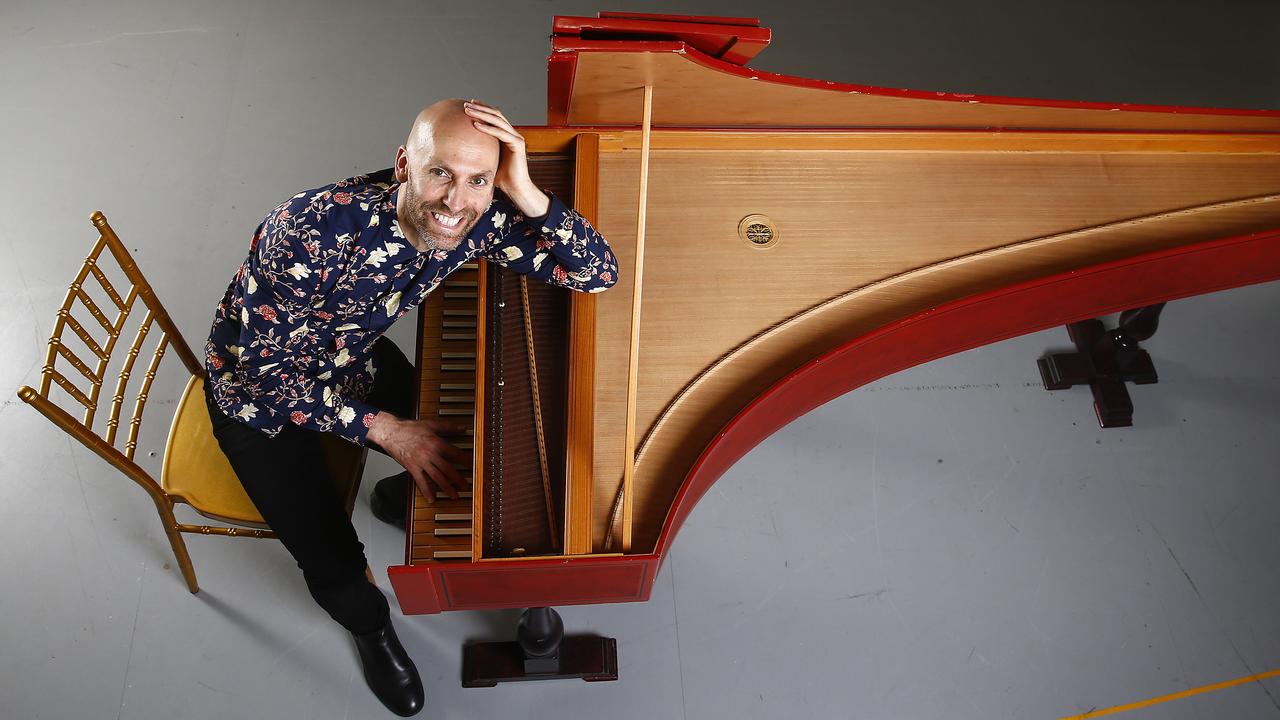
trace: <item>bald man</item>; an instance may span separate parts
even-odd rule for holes
[[[411,363],[383,334],[393,322],[411,311],[452,272],[470,260],[485,260],[574,291],[601,292],[614,284],[619,269],[606,241],[581,216],[535,185],[529,176],[524,139],[498,109],[479,102],[451,99],[432,104],[418,114],[392,168],[298,193],[271,211],[254,232],[247,255],[217,308],[206,350],[206,394],[216,439],[256,507],[298,563],[313,599],[353,635],[368,685],[387,707],[403,717],[418,713],[425,697],[417,671],[395,635],[386,598],[365,576],[365,553],[322,462],[319,433],[331,433],[387,453],[406,470],[380,482],[374,492],[378,517],[402,524],[410,480],[430,499],[439,491],[454,497],[467,485],[452,466],[463,455],[445,439],[462,428],[412,418],[415,376]]]

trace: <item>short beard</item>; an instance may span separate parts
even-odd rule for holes
[[[417,249],[421,252],[428,252],[438,250],[451,251],[457,248],[475,223],[462,224],[464,232],[457,238],[442,238],[433,234],[427,229],[431,220],[428,216],[430,209],[424,209],[419,205],[410,210],[411,221],[414,225],[419,241],[424,246]]]
[[[408,220],[415,230],[420,246],[414,245],[419,252],[430,252],[438,250],[449,252],[457,248],[478,222],[478,216],[467,210],[459,224],[460,230],[458,238],[439,238],[426,230],[433,219],[428,216],[432,211],[451,214],[441,206],[424,207],[419,201],[408,179],[402,186],[406,192],[405,199],[407,208]]]

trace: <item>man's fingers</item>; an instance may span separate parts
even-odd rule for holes
[[[437,469],[433,467],[429,474],[433,486],[432,491],[433,496],[437,491],[445,494],[450,498],[455,500],[459,497],[456,490],[443,476]]]
[[[438,433],[434,438],[429,439],[427,442],[429,448],[428,452],[434,454],[427,456],[429,462],[438,458],[441,462],[452,461],[462,462],[468,460],[471,455],[467,452],[446,440]]]
[[[455,486],[460,489],[467,487],[469,483],[468,479],[463,477],[454,464],[446,459],[442,459],[443,464],[447,475]]]
[[[456,487],[446,471],[447,462],[442,459],[435,457],[431,457],[424,466],[426,473],[439,490],[453,499],[458,499],[457,487],[461,487],[460,483]]]
[[[478,107],[473,107],[467,109],[471,115],[489,123],[498,128],[509,132],[518,137],[523,138],[515,128],[513,124],[499,112],[494,111]]]
[[[503,129],[495,125],[483,123],[479,121],[474,121],[473,124],[476,128],[485,133],[493,136],[506,143],[515,144],[523,143],[523,137]]]
[[[465,110],[475,112],[489,114],[497,117],[501,119],[505,122],[509,122],[498,108],[481,103],[476,100],[464,105]]]
[[[433,487],[424,473],[420,470],[414,468],[409,470],[410,474],[414,481],[419,491],[427,502],[433,504],[435,499],[435,492]]]
[[[444,440],[440,439],[436,445],[437,450],[442,454],[454,460],[461,461],[466,459],[467,455],[463,450]]]
[[[456,500],[456,490],[466,487],[467,483],[453,466],[451,462],[446,458],[438,455],[434,460],[437,480],[442,479],[449,487],[449,491],[453,492]]]
[[[466,461],[469,457],[469,453],[456,446],[445,437],[464,436],[464,430],[470,430],[470,428],[460,424],[426,420],[425,424],[435,437],[428,440],[428,444],[439,454],[457,461]]]
[[[505,131],[522,138],[520,134],[511,123],[501,116],[487,113],[473,112],[472,117],[478,122],[484,123]]]

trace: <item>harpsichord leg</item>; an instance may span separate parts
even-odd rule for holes
[[[1095,411],[1101,428],[1132,426],[1133,405],[1124,383],[1147,384],[1158,382],[1158,377],[1148,353],[1139,347],[1139,343],[1152,337],[1158,328],[1159,317],[1165,303],[1124,311],[1116,328],[1107,330],[1099,320],[1092,319],[1070,324],[1066,328],[1078,352],[1046,355],[1037,361],[1046,390],[1060,390],[1079,384],[1089,384],[1094,398]]]
[[[491,687],[500,682],[553,679],[581,678],[586,681],[608,681],[617,679],[616,639],[591,635],[565,636],[562,619],[554,609],[547,607],[526,609],[517,623],[517,641],[471,643],[464,647],[462,686],[467,687]]]

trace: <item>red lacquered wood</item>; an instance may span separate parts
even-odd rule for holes
[[[648,20],[657,20],[675,22],[684,22],[759,27],[761,21],[757,18],[749,18],[717,16],[667,15],[668,14],[600,11],[597,17],[604,18]]]
[[[567,110],[570,106],[577,59],[577,55],[572,53],[557,54],[553,52],[547,61],[548,79],[547,93],[549,98],[557,98],[556,102],[548,102],[547,119],[548,125],[553,127],[568,125]]]
[[[658,557],[664,557],[680,526],[705,492],[736,461],[777,430],[815,407],[884,376],[962,351],[1068,323],[1169,300],[1280,279],[1280,233],[1280,229],[1160,251],[1027,282],[966,298],[894,322],[813,360],[784,378],[742,410],[701,454],[677,494],[656,546]]]
[[[488,561],[472,563],[438,563],[388,567],[388,574],[404,614],[429,614],[443,611],[489,609],[644,601],[649,598],[660,563],[657,555],[631,555],[633,556],[560,558],[541,560]]]
[[[438,579],[433,572],[438,566],[419,566],[404,565],[388,567],[388,576],[403,614],[408,615],[440,613],[444,608],[437,589]],[[407,532],[408,537],[413,536]]]

